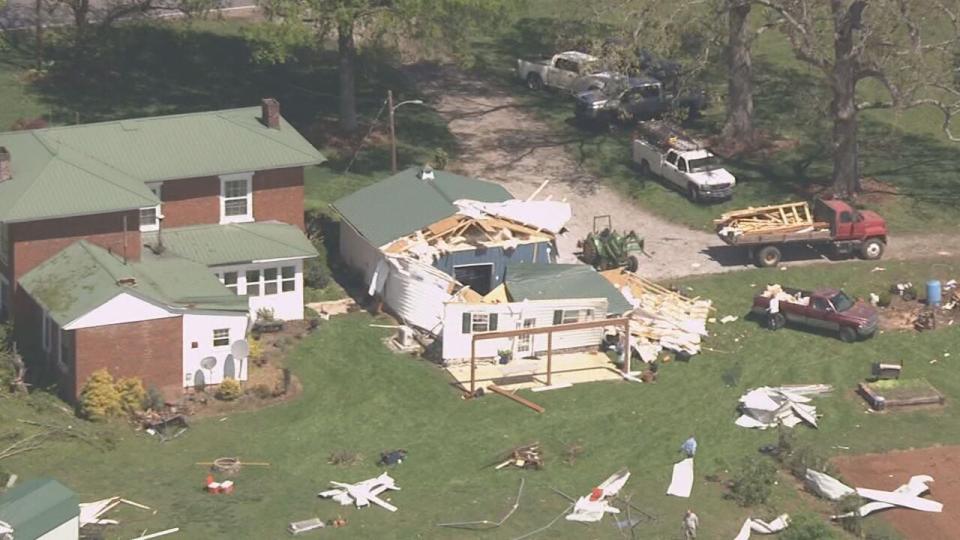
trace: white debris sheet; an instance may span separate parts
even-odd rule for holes
[[[515,199],[497,203],[493,203],[462,199],[454,201],[453,205],[457,206],[460,214],[475,219],[481,219],[488,216],[498,217],[554,234],[560,233],[572,217],[572,209],[570,203],[555,201],[524,201]]]
[[[901,494],[914,497],[918,497],[928,492],[930,488],[928,484],[933,482],[933,478],[927,475],[917,475],[910,478],[909,482],[895,489],[891,494]],[[831,516],[833,520],[851,517],[858,513],[861,517],[865,517],[870,514],[877,511],[896,507],[897,505],[890,502],[871,502],[865,504],[855,511],[849,512],[844,514]]]
[[[831,391],[832,387],[828,385],[807,385],[803,386],[763,387],[750,390],[739,399],[741,416],[735,421],[736,425],[747,428],[755,428],[764,429],[774,427],[781,424],[787,427],[793,427],[799,423],[805,422],[817,428],[817,418],[816,407],[810,404],[812,396],[822,395]]]
[[[754,518],[750,518],[746,519],[740,531],[734,540],[748,540],[753,532],[764,534],[775,534],[787,528],[789,524],[790,519],[788,514],[783,514],[768,523],[762,520]]]
[[[318,497],[331,498],[344,506],[355,505],[358,509],[368,506],[372,503],[392,512],[398,511],[397,507],[381,499],[379,495],[388,490],[400,490],[401,488],[396,485],[395,480],[385,472],[378,477],[362,481],[356,484],[351,484],[332,481],[329,483],[336,488],[319,493]]]
[[[151,510],[151,508],[135,502],[124,499],[118,496],[96,501],[89,503],[79,503],[79,525],[81,528],[89,524],[104,525],[115,525],[120,522],[110,519],[101,519],[102,516],[121,504],[124,504],[146,510]]]
[[[689,498],[692,490],[694,478],[694,462],[693,458],[687,458],[674,464],[671,482],[667,490],[666,494],[684,498]]]
[[[630,319],[631,346],[645,362],[653,362],[664,348],[689,355],[699,354],[702,338],[709,335],[706,326],[710,311],[714,309],[710,300],[686,297],[623,269],[600,272],[626,299],[634,308],[628,315]]]
[[[565,516],[567,521],[590,522],[597,522],[601,520],[604,514],[609,513],[615,514],[620,513],[619,509],[610,505],[606,499],[617,495],[630,477],[630,472],[624,469],[612,475],[595,489],[590,495],[580,497],[574,505],[573,511]]]
[[[838,501],[847,496],[854,494],[855,490],[836,479],[824,473],[807,468],[805,475],[806,485],[812,492],[830,501]]]

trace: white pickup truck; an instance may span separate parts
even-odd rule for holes
[[[517,75],[531,90],[538,90],[548,87],[575,93],[585,91],[589,89],[588,79],[599,71],[598,58],[588,54],[576,51],[565,51],[557,54],[548,59],[532,61],[517,59]]]
[[[653,174],[663,178],[670,185],[685,192],[691,201],[696,202],[731,198],[736,181],[733,175],[721,167],[716,156],[700,144],[675,133],[666,135],[660,126],[655,126],[648,136],[634,140],[632,144],[632,161],[637,164],[640,174],[646,176]]]

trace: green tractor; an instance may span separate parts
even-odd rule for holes
[[[619,232],[612,230],[612,221],[610,215],[594,216],[593,231],[585,239],[578,242],[578,246],[581,250],[581,257],[584,262],[591,265],[599,270],[605,270],[622,267],[631,272],[637,272],[639,265],[638,253],[648,256],[644,249],[644,242],[633,230],[626,233]],[[605,221],[605,226],[600,229],[599,225]]]

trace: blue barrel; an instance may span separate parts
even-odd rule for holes
[[[927,299],[927,305],[936,307],[940,306],[942,299],[942,295],[941,282],[938,280],[931,280],[926,283]]]

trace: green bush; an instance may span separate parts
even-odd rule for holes
[[[238,399],[242,394],[242,389],[240,383],[236,380],[232,378],[225,378],[217,389],[215,395],[216,398],[224,401],[232,401]]]
[[[766,503],[772,491],[772,487],[777,477],[777,467],[770,459],[763,457],[745,457],[738,468],[734,472],[730,486],[730,490],[733,497],[741,506],[750,506]]]
[[[830,526],[821,516],[811,513],[800,513],[791,518],[790,526],[780,534],[779,540],[835,540],[838,538],[835,531]]]
[[[839,522],[843,529],[858,537],[862,537],[863,531],[863,519],[857,511],[864,503],[863,499],[857,494],[850,494],[837,501],[834,506],[835,514],[841,515],[853,512],[852,516],[840,519]]]
[[[882,307],[887,307],[891,304],[892,300],[892,294],[888,291],[884,291],[878,294],[879,300],[878,298],[877,306]]]
[[[133,377],[130,377],[117,380],[114,386],[119,395],[122,409],[129,414],[141,411],[145,408],[147,393],[140,378]]]
[[[147,389],[146,397],[144,403],[144,408],[149,410],[160,411],[164,409],[166,405],[166,401],[163,395],[158,388],[152,386]]]
[[[105,368],[94,372],[85,383],[80,396],[80,415],[92,421],[103,421],[111,417],[120,415],[123,411],[123,400],[115,385],[113,378]]]

